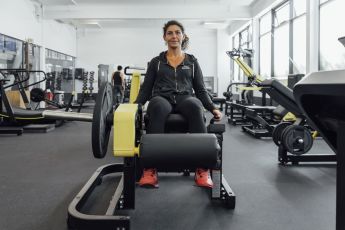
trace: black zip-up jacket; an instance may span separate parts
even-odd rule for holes
[[[139,94],[136,100],[136,103],[144,104],[154,96],[161,96],[167,99],[172,104],[176,104],[176,98],[180,95],[193,95],[193,91],[198,99],[202,102],[203,106],[212,113],[215,108],[209,96],[204,84],[202,72],[197,59],[192,55],[186,54],[182,63],[175,68],[169,65],[166,55],[166,51],[152,59],[149,64],[144,81],[140,89]]]

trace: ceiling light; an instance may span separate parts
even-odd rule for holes
[[[203,22],[203,24],[206,28],[219,29],[223,29],[227,27],[228,26],[228,22],[224,21],[207,21]]]
[[[102,28],[102,26],[97,22],[86,22],[81,24],[86,26],[84,27],[95,28]]]

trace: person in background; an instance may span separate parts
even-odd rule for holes
[[[123,103],[124,92],[125,84],[124,74],[122,71],[122,66],[120,65],[118,66],[117,67],[117,71],[114,72],[112,76],[113,93],[114,97],[114,104]]]

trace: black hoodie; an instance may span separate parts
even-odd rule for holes
[[[144,82],[141,87],[137,98],[136,103],[144,104],[154,96],[161,96],[167,99],[172,104],[176,104],[176,98],[180,95],[193,95],[195,92],[196,97],[200,100],[205,108],[211,112],[215,109],[215,108],[209,96],[204,84],[202,72],[197,59],[192,55],[186,54],[182,63],[175,68],[170,65],[166,57],[166,51],[157,56],[150,61],[146,74]]]

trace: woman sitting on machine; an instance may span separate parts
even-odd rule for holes
[[[168,47],[167,51],[160,53],[160,55],[152,59],[149,64],[145,79],[135,103],[144,104],[150,99],[150,102],[147,109],[147,113],[149,117],[149,123],[147,129],[147,133],[151,134],[156,133],[164,133],[166,119],[170,113],[180,113],[188,122],[188,131],[191,133],[206,133],[207,131],[204,122],[204,107],[214,115],[215,120],[220,120],[222,116],[221,112],[214,106],[209,96],[205,87],[201,70],[197,60],[194,56],[183,52],[187,47],[189,39],[185,33],[183,25],[175,20],[167,22],[163,28],[163,37]],[[154,187],[158,187],[157,169],[152,168],[146,168],[143,172],[142,176],[139,182],[140,186]],[[195,181],[198,186],[212,188],[213,184],[210,174],[209,169],[197,168],[195,174]],[[196,97],[192,96],[195,92]]]

